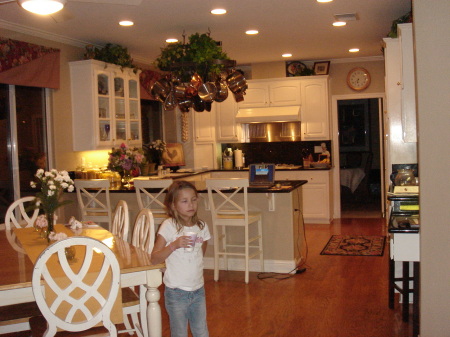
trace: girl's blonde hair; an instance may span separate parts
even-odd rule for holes
[[[174,219],[176,224],[177,232],[180,232],[186,224],[184,220],[179,216],[178,212],[174,209],[172,207],[177,200],[179,195],[179,192],[183,189],[192,189],[198,198],[198,192],[193,184],[189,182],[181,180],[175,180],[169,187],[166,194],[165,198],[164,203],[168,216]],[[191,219],[191,223],[194,225],[196,224],[201,229],[205,228],[205,223],[201,220],[199,220],[196,212]]]

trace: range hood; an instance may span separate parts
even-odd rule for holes
[[[251,108],[243,108],[238,110],[236,117],[236,121],[239,123],[260,123],[281,122],[285,122],[300,121],[300,106],[285,106],[283,107],[273,107]]]

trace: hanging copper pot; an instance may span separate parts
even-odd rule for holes
[[[199,88],[203,83],[203,81],[199,74],[195,73],[194,74],[192,77],[190,82],[194,88],[198,90]]]
[[[186,97],[186,92],[187,86],[184,84],[179,84],[175,86],[174,87],[174,94],[177,99],[181,99]]]
[[[233,93],[234,97],[236,102],[238,103],[242,101],[244,101],[244,94],[243,92],[239,92],[237,93]]]
[[[200,95],[196,95],[193,99],[193,107],[195,111],[199,112],[203,112],[205,109],[205,102],[198,96]]]
[[[192,98],[198,94],[198,91],[193,85],[189,83],[186,87],[185,92],[185,98]]]
[[[204,102],[205,108],[206,111],[210,112],[212,108],[212,102]]]
[[[228,88],[226,84],[227,83],[217,81],[215,84],[216,86],[217,91],[216,95],[214,99],[217,102],[222,102],[226,100],[228,96]]]
[[[216,84],[212,82],[208,82],[203,84],[198,88],[198,95],[203,101],[208,102],[212,102],[216,96],[217,90]]]
[[[154,83],[151,89],[151,93],[154,98],[163,103],[165,102],[165,100],[171,89],[171,87],[170,82],[166,79],[164,78],[159,80]]]
[[[244,92],[248,88],[246,80],[242,73],[238,71],[234,71],[233,73],[228,76],[226,81],[229,89],[234,93]]]
[[[167,97],[164,103],[164,108],[167,112],[168,111],[175,109],[176,105],[177,105],[177,101],[173,89],[167,96]]]
[[[193,103],[192,100],[188,99],[185,99],[178,102],[178,106],[181,112],[189,112],[189,110],[192,106]]]

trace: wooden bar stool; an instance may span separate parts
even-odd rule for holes
[[[208,196],[212,214],[213,229],[214,235],[214,279],[216,282],[219,278],[219,257],[223,255],[225,262],[225,267],[228,271],[228,256],[240,256],[244,257],[245,265],[245,283],[249,283],[249,260],[254,257],[259,255],[261,271],[264,271],[263,251],[262,240],[262,223],[261,212],[249,212],[248,205],[248,196],[247,189],[249,185],[248,179],[241,179],[234,178],[230,179],[207,179],[206,184],[208,191]],[[229,238],[227,231],[227,227],[240,227],[244,229],[243,239],[244,243],[237,243]],[[251,224],[256,224],[257,234],[251,237],[250,230]],[[224,192],[225,188],[229,191]]]

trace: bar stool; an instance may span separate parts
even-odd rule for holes
[[[166,211],[163,203],[166,191],[173,181],[173,179],[157,179],[153,180],[135,179],[134,184],[139,210],[146,208],[151,210],[154,220],[156,226],[160,225],[167,217]],[[147,190],[149,189],[154,189],[154,193]]]
[[[76,179],[74,182],[76,188],[77,194],[78,205],[82,221],[92,221],[98,223],[107,223],[107,229],[110,230],[112,216],[109,193],[110,183],[108,179]]]
[[[261,212],[249,212],[248,205],[248,196],[247,189],[249,185],[248,179],[242,179],[232,178],[230,179],[206,179],[206,184],[208,191],[208,198],[211,209],[214,237],[214,280],[218,282],[219,276],[219,257],[223,255],[225,262],[225,266],[228,271],[228,256],[240,256],[244,257],[245,265],[245,283],[249,283],[249,260],[254,257],[259,255],[261,272],[264,271],[263,251],[262,240],[262,221]],[[244,229],[243,244],[230,239],[227,235],[227,227],[240,227]],[[257,234],[251,238],[250,234],[250,225],[256,224]]]

